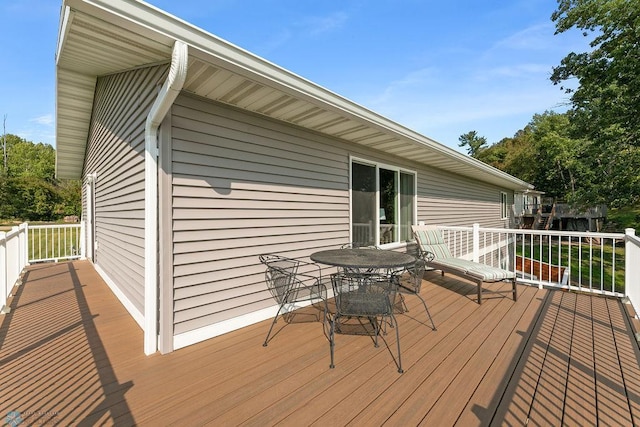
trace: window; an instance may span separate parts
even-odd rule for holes
[[[353,160],[351,164],[351,238],[353,242],[363,245],[378,245],[411,240],[411,225],[414,224],[416,205],[416,174],[390,166]]]
[[[507,219],[508,217],[508,202],[507,193],[503,192],[501,192],[501,218],[503,219]]]

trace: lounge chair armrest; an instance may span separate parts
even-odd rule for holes
[[[433,252],[425,251],[421,251],[420,254],[423,260],[427,263],[431,262],[435,259],[435,255]]]

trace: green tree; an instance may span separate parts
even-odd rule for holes
[[[81,199],[81,180],[62,180],[58,182],[58,193],[59,197],[57,205],[55,206],[54,213],[59,216],[70,216],[74,215],[80,217],[82,212]]]
[[[7,169],[0,172],[0,218],[34,221],[50,221],[60,219],[67,215],[81,215],[81,181],[59,181],[55,179],[55,150],[51,145],[41,143],[35,144],[15,135],[5,134],[7,145]]]
[[[485,137],[479,137],[476,131],[471,131],[464,134],[459,137],[459,147],[467,147],[467,151],[470,156],[476,158],[478,157],[481,151],[485,149],[487,145],[487,141]]]
[[[564,88],[570,94],[572,107],[568,113],[574,138],[585,142],[582,152],[584,168],[583,180],[576,190],[576,197],[586,204],[605,202],[613,207],[635,204],[640,198],[640,114],[640,72],[640,0],[559,0],[557,9],[552,16],[558,34],[573,28],[581,30],[585,36],[592,36],[591,52],[569,53],[553,71],[551,79],[555,84],[563,84],[567,81],[578,80],[577,88]]]
[[[548,196],[563,199],[575,203],[581,195],[581,185],[587,177],[584,172],[588,170],[581,159],[589,146],[583,141],[572,138],[571,125],[567,114],[559,114],[551,111],[535,115],[528,124],[511,138],[505,138],[480,152],[477,158],[482,161],[534,185],[538,189],[545,192]]]
[[[569,118],[566,114],[559,114],[552,112],[547,112],[535,115],[530,123],[532,140],[535,148],[535,155],[538,166],[534,181],[538,188],[543,188],[547,196],[564,199],[572,203],[579,203],[578,191],[585,181],[585,167],[583,162],[584,150],[589,146],[585,142],[571,137],[571,129]]]
[[[34,177],[53,181],[55,176],[55,149],[50,145],[41,143],[35,144],[14,135],[7,134],[7,176],[12,177]]]

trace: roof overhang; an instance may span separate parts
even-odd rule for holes
[[[56,61],[56,143],[57,147],[56,172],[59,178],[77,179],[81,177],[97,77],[169,61],[174,41],[181,40],[189,46],[189,70],[183,90],[197,95],[384,152],[502,187],[520,191],[534,187],[529,184],[497,169],[462,154],[244,50],[144,2],[133,0],[65,0],[62,7]]]

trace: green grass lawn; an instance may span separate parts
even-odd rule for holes
[[[607,214],[607,223],[608,227],[617,232],[623,232],[627,228],[634,228],[636,231],[636,235],[640,235],[640,204],[634,206],[617,209],[610,209]]]

